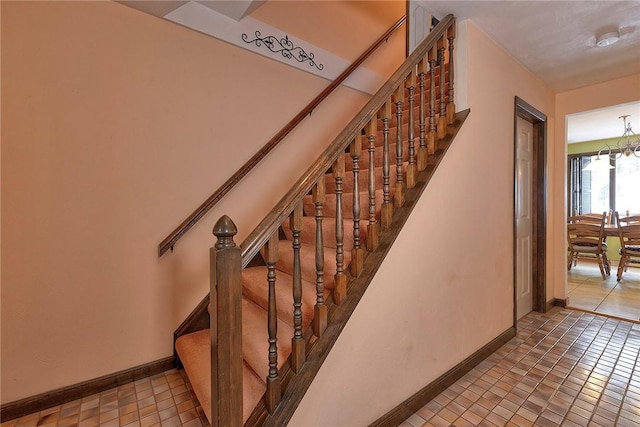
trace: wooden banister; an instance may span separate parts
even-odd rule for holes
[[[212,348],[211,355],[211,401],[216,403],[212,405],[212,426],[217,426],[239,427],[243,426],[242,419],[243,385],[242,372],[243,361],[242,356],[242,290],[240,260],[240,252],[234,241],[234,237],[237,233],[237,228],[230,218],[225,215],[218,220],[214,227],[213,232],[217,239],[215,246],[210,249],[210,285],[211,305],[210,328]]]
[[[362,293],[362,275],[370,282],[375,271],[371,266],[380,264],[392,241],[390,235],[398,232],[427,182],[425,168],[408,189],[403,177],[404,152],[402,144],[407,143],[407,164],[417,167],[412,126],[416,125],[413,97],[419,71],[421,75],[421,104],[420,111],[421,139],[424,150],[425,110],[424,84],[427,60],[429,60],[430,94],[430,123],[432,127],[434,157],[424,157],[423,166],[434,170],[457,130],[454,125],[445,130],[445,139],[437,138],[436,114],[439,121],[446,120],[447,93],[452,104],[451,63],[448,77],[445,71],[444,36],[453,34],[454,17],[448,14],[415,50],[249,235],[237,249],[233,240],[237,230],[228,217],[222,217],[213,229],[219,242],[211,250],[211,377],[212,426],[236,426],[242,416],[242,370],[245,363],[261,372],[260,377],[267,383],[264,398],[258,402],[245,425],[281,426],[286,425],[345,323]],[[249,351],[243,363],[241,320],[242,288],[250,290],[254,284],[264,290],[268,286],[266,305],[263,299],[258,305],[265,309],[268,338],[253,336],[254,342],[268,341],[268,350],[263,359]],[[289,308],[283,311],[289,318],[284,336],[292,335],[290,347],[283,342],[285,360],[278,359],[281,340],[278,336],[279,302],[276,269],[281,260],[287,277],[285,286],[291,286]],[[303,280],[307,291],[315,292],[313,338],[303,325]],[[335,221],[335,247],[323,246],[323,207],[328,191],[331,196],[327,215]],[[368,198],[369,223],[366,246],[369,252],[366,256],[360,242],[360,196],[365,204]],[[367,191],[360,191],[359,177],[363,144],[368,151],[369,170]],[[333,301],[324,299],[325,260],[330,264],[332,291]],[[394,186],[390,182],[390,137],[392,127],[395,135]],[[247,267],[259,252],[266,266],[258,267],[241,278],[241,269]],[[405,88],[408,92],[409,118],[406,140],[403,133]],[[381,188],[380,224],[376,223],[375,181]],[[382,176],[374,177],[376,147],[382,151]],[[353,217],[345,219],[347,195],[353,196]],[[344,222],[351,220],[354,234],[346,239]],[[379,119],[382,123],[382,145],[376,145]],[[315,220],[316,230],[305,229],[306,219]],[[264,274],[262,281],[249,279],[253,273]],[[304,263],[314,251],[315,265]],[[435,85],[435,65],[439,68],[439,84]],[[308,245],[309,235],[315,235],[314,248]],[[351,251],[346,251],[345,244],[350,239],[353,244]],[[344,160],[348,158],[351,166],[349,175]],[[231,388],[240,384],[240,398],[237,389],[231,394]],[[395,105],[395,123],[392,117],[392,105]],[[315,284],[310,283],[310,273],[315,276]],[[457,114],[456,123],[465,120]],[[311,310],[308,298],[304,306]],[[288,238],[280,241],[281,232]]]
[[[326,98],[339,86],[381,45],[406,21],[406,16],[403,16],[388,30],[380,37],[346,69],[273,137],[252,157],[205,201],[160,243],[158,247],[158,256],[162,256],[166,252],[174,247],[177,241],[190,229],[220,200],[241,180],[271,151]]]
[[[339,155],[343,154],[348,145],[375,116],[380,108],[392,95],[399,85],[403,83],[413,68],[427,52],[442,36],[447,28],[455,24],[455,17],[449,13],[413,52],[390,78],[334,140],[330,145],[294,185],[290,191],[278,202],[274,208],[246,238],[241,245],[242,255],[242,267],[246,267],[252,259],[266,243],[270,237],[290,214],[304,195],[308,194],[327,170],[334,164]],[[434,80],[432,75],[432,85]]]

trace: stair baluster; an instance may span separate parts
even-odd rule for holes
[[[347,292],[346,286],[347,278],[344,272],[344,235],[343,212],[342,203],[343,185],[343,181],[345,174],[345,156],[339,155],[333,166],[333,175],[335,180],[336,208],[335,230],[336,232],[336,261],[335,288],[333,293],[335,303],[340,305],[346,296]]]
[[[446,122],[446,108],[445,91],[446,85],[445,78],[445,52],[444,41],[446,40],[445,35],[438,40],[437,47],[437,52],[439,71],[439,104],[440,104],[438,121],[437,126],[437,136],[439,140],[446,136],[447,120]]]
[[[378,246],[379,227],[376,218],[375,193],[375,143],[377,132],[377,119],[375,116],[367,125],[366,130],[368,137],[369,166],[368,171],[369,175],[368,180],[369,212],[369,220],[367,228],[367,241],[366,239],[367,250],[370,252],[374,251]]]
[[[364,263],[364,251],[361,246],[360,237],[360,203],[359,180],[359,164],[362,148],[362,135],[357,135],[350,147],[350,152],[353,164],[352,170],[353,174],[353,244],[351,260],[351,274],[355,277],[359,275]]]
[[[396,108],[396,123],[397,127],[396,138],[396,181],[394,199],[394,208],[400,208],[404,202],[406,191],[406,184],[404,180],[403,163],[403,137],[402,133],[403,123],[402,118],[403,114],[402,109],[404,101],[404,84],[401,84],[396,90],[394,95]]]
[[[315,253],[316,269],[316,303],[314,307],[314,312],[313,327],[314,333],[319,339],[327,326],[327,308],[324,297],[324,254],[323,231],[322,225],[323,219],[323,206],[325,199],[325,179],[322,175],[312,190],[313,200],[315,207],[316,231]]]
[[[210,324],[211,342],[217,351],[211,351],[211,402],[215,402],[211,409],[212,426],[224,426],[241,427],[243,423],[242,404],[243,406],[242,316],[241,252],[232,238],[237,234],[237,228],[230,218],[224,214],[215,224],[213,232],[217,239],[215,246],[210,249],[210,264],[211,270],[210,285],[211,305]]]
[[[447,36],[449,44],[449,54],[448,89],[449,101],[447,105],[446,111],[447,121],[448,124],[453,124],[455,117],[454,87],[454,52],[455,26],[450,26],[447,32]]]
[[[301,246],[300,235],[302,228],[302,203],[299,203],[295,208],[290,217],[290,226],[293,236],[294,263],[293,270],[293,303],[294,309],[293,313],[294,333],[292,340],[291,362],[292,370],[298,374],[305,360],[305,343],[302,332],[302,312],[301,308],[302,288],[302,280],[300,258],[300,250]]]
[[[211,251],[211,330],[202,329],[179,336],[176,341],[176,348],[212,426],[271,425],[285,425],[308,386],[308,377],[317,373],[328,344],[336,340],[334,327],[343,325],[342,314],[352,312],[374,273],[370,270],[383,254],[378,252],[365,259],[364,246],[369,251],[387,251],[379,245],[383,229],[389,229],[396,210],[398,226],[407,218],[411,205],[395,210],[407,197],[414,197],[422,191],[468,114],[464,112],[455,115],[453,126],[446,130],[450,108],[454,109],[452,64],[455,20],[449,15],[410,57],[353,121],[327,149],[238,248],[233,241],[235,226],[227,216],[222,217],[213,229],[218,241]],[[396,175],[391,175],[390,132],[392,108],[396,109]],[[352,213],[342,208],[352,200],[343,198],[345,191],[353,193],[353,241],[345,237],[352,231],[343,224]],[[334,275],[332,296],[339,307],[326,303],[325,275]],[[407,149],[402,139],[403,105],[408,105]],[[365,233],[359,216],[368,195],[368,224]],[[323,229],[332,219],[324,216],[335,217],[335,267],[331,250],[334,246],[333,231]],[[361,176],[368,163],[368,187],[360,198]],[[345,188],[345,172],[348,167],[353,171],[353,188]],[[244,307],[245,334],[252,337],[242,346],[242,311]],[[445,139],[438,139],[438,124],[445,119]],[[268,342],[268,365],[264,357],[264,342]],[[420,90],[420,105],[416,106],[415,90]],[[302,329],[312,324],[314,336]],[[364,149],[368,150],[368,162],[361,157]],[[419,147],[415,143],[417,127],[419,125]],[[279,226],[288,240],[280,240]],[[291,282],[292,289],[281,293],[279,288],[288,287]],[[332,174],[333,181],[326,182],[327,174]],[[326,191],[335,191],[335,196],[326,196]],[[203,375],[203,365],[212,373]],[[315,265],[302,261],[311,261],[315,254]],[[403,164],[405,148],[408,162]],[[258,254],[267,266],[260,265]],[[451,132],[452,138],[446,138],[447,130]],[[383,151],[375,153],[378,144]],[[350,273],[344,270],[350,262]]]
[[[391,114],[391,100],[387,100],[380,112],[383,124],[383,201],[381,213],[381,229],[384,230],[390,226],[392,219],[393,211],[393,207],[390,201],[390,184],[389,137],[389,125]]]
[[[414,95],[416,83],[416,71],[414,66],[407,81],[408,99],[409,108],[408,113],[408,160],[406,184],[406,188],[414,188],[417,176],[416,153],[415,147],[414,118]]]
[[[418,162],[418,167],[419,171],[423,171],[427,165],[427,155],[426,134],[425,111],[425,81],[426,77],[427,57],[421,59],[418,65],[419,75],[419,90],[420,94],[419,113],[419,139]]]
[[[428,145],[427,143],[428,150],[428,154],[434,154],[436,146],[436,138],[437,134],[436,127],[436,120],[435,116],[436,112],[436,108],[435,104],[436,98],[435,72],[436,62],[436,54],[435,47],[432,47],[429,51],[428,55],[429,59],[429,74],[430,78],[429,99],[429,122]]]
[[[267,409],[270,414],[274,412],[281,399],[281,380],[279,376],[278,369],[277,338],[277,316],[276,293],[275,289],[276,279],[275,267],[278,260],[278,234],[274,233],[269,240],[266,246],[265,255],[268,273],[267,272],[268,290],[268,346],[269,372],[266,381],[267,390],[265,396],[265,404]]]

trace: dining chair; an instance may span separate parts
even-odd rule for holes
[[[574,266],[578,259],[597,259],[603,280],[610,274],[610,265],[606,254],[607,246],[605,239],[604,229],[606,218],[606,213],[601,214],[590,214],[578,215],[568,218],[567,229],[567,233],[569,249],[568,260],[568,271]]]
[[[621,218],[616,210],[615,215],[618,228],[620,243],[620,252],[621,258],[618,266],[617,275],[617,281],[621,281],[623,272],[627,271],[630,264],[640,264],[640,215],[630,215]]]
[[[592,223],[599,226],[604,216],[605,220],[605,228],[608,223],[608,220],[606,212],[603,212],[603,214],[593,213],[577,214],[569,218],[569,222],[573,222]],[[606,232],[602,238],[603,246],[603,259],[605,266],[605,271],[610,275],[610,264],[606,254],[608,248],[606,242]],[[577,257],[573,257],[573,266],[577,265]]]

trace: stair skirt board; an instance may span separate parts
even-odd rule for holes
[[[267,415],[262,397],[268,372],[267,350],[268,346],[267,319],[268,296],[267,267],[254,264],[242,271],[243,297],[243,338],[242,349],[244,361],[243,374],[244,397],[243,402],[243,420],[248,425],[285,425],[291,417],[365,291],[438,165],[469,113],[465,111],[457,114],[455,123],[449,127],[449,134],[439,142],[436,153],[430,157],[427,168],[418,174],[416,186],[407,190],[404,204],[395,210],[391,225],[379,237],[379,248],[367,254],[361,274],[350,281],[348,296],[340,306],[328,295],[335,285],[336,263],[335,213],[336,197],[327,195],[323,208],[324,250],[324,275],[325,299],[329,314],[329,326],[320,338],[312,337],[311,328],[316,300],[315,227],[315,207],[310,196],[304,197],[300,252],[302,288],[302,325],[307,345],[307,361],[298,373],[293,374],[287,359],[291,351],[291,339],[293,335],[293,299],[291,289],[293,279],[292,232],[287,220],[281,228],[281,238],[278,242],[278,259],[275,265],[278,326],[277,346],[278,354],[278,368],[287,397],[275,410],[272,415]],[[176,350],[191,381],[194,391],[207,415],[211,417],[210,331],[205,329],[198,332],[180,336],[176,342]],[[351,249],[353,245],[352,193],[344,193],[343,197],[345,246],[344,251],[344,267],[346,272],[351,260]],[[360,227],[361,247],[365,247],[368,218],[368,189],[360,187]],[[377,190],[376,207],[379,212],[382,201],[382,191]],[[326,182],[330,182],[332,176],[327,173]],[[368,174],[365,168],[360,176]],[[392,177],[396,166],[392,166]]]
[[[368,427],[398,426],[405,420],[450,386],[497,350],[503,345],[516,336],[516,327],[510,327],[505,331],[441,376],[432,382],[370,425]]]

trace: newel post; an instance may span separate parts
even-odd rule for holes
[[[215,246],[210,249],[210,281],[211,311],[210,319],[211,341],[211,416],[213,426],[239,427],[243,425],[242,401],[243,397],[242,386],[242,316],[241,303],[242,297],[241,274],[241,250],[236,245],[233,238],[237,233],[237,228],[230,218],[224,214],[215,224],[213,232],[217,239]]]

